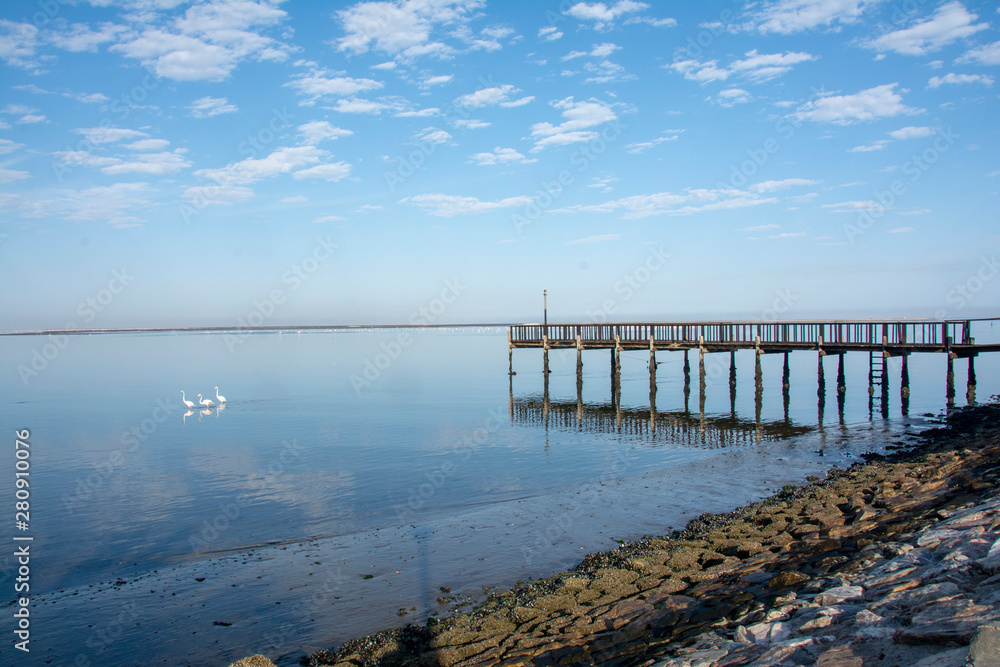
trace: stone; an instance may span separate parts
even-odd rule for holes
[[[839,586],[825,591],[818,595],[814,600],[816,604],[823,606],[830,606],[842,604],[846,602],[861,600],[865,590],[860,586]]]
[[[863,667],[863,660],[861,656],[856,655],[852,646],[848,645],[842,645],[827,650],[819,655],[815,663],[815,667]]]
[[[796,585],[803,583],[809,580],[809,576],[796,571],[784,571],[775,576],[768,582],[767,587],[770,589],[778,589]]]
[[[1000,667],[1000,625],[993,624],[979,626],[970,644],[968,657],[972,667]]]
[[[230,667],[275,667],[274,663],[263,655],[257,654],[255,655],[243,658],[231,664]]]
[[[900,631],[897,635],[898,642],[911,644],[954,642],[963,645],[970,643],[982,623],[996,620],[1000,615],[988,607],[976,604],[973,600],[959,598],[938,601],[930,605],[923,611],[913,617],[912,625]]]
[[[969,652],[968,648],[963,647],[961,648],[947,650],[927,657],[914,664],[912,667],[965,667]]]
[[[744,631],[741,636],[739,628],[737,630],[736,641],[760,644],[769,644],[781,641],[789,637],[791,633],[791,628],[788,623],[780,622],[771,622],[769,623],[760,623],[746,627],[740,626]]]
[[[940,529],[936,530],[931,530],[924,533],[917,539],[917,547],[936,547],[943,542],[952,542],[957,538],[961,537],[962,533],[960,531],[948,529]]]

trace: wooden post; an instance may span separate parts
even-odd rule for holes
[[[901,397],[901,410],[903,415],[907,415],[908,413],[910,389],[909,385],[908,360],[908,356],[905,352],[902,356],[901,383],[900,393]]]
[[[846,382],[844,368],[844,359],[845,353],[841,352],[838,356],[838,364],[837,385],[838,393],[842,394],[846,393]]]
[[[684,351],[684,361],[683,365],[684,383],[684,390],[685,394],[690,393],[690,368],[688,351],[686,348]]]
[[[968,361],[967,401],[969,405],[973,405],[976,401],[975,396],[977,383],[974,365],[974,356],[969,356]]]
[[[954,407],[955,388],[954,383],[954,376],[953,357],[949,350],[947,357],[946,395],[947,408],[951,408]]]

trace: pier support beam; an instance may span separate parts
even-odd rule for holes
[[[970,356],[968,359],[968,369],[967,392],[967,401],[969,405],[975,404],[976,400],[975,396],[977,384],[974,363],[975,356]]]
[[[947,356],[946,394],[946,399],[947,407],[950,408],[954,407],[955,390],[954,377],[954,367],[953,363],[954,359],[953,355],[949,352]]]
[[[731,413],[735,416],[735,408],[736,394],[737,380],[735,358],[735,351],[730,351],[730,370],[729,377],[730,393]]]
[[[910,390],[909,384],[910,382],[908,368],[908,355],[903,353],[902,357],[901,380],[900,392],[901,402],[901,411],[903,415],[908,415]]]
[[[684,349],[684,361],[683,365],[684,383],[684,391],[687,395],[690,391],[690,366],[689,359],[688,350]]]

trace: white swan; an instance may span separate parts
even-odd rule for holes
[[[209,408],[215,403],[211,400],[206,398],[202,398],[202,394],[198,394],[199,403],[206,408]]]
[[[218,392],[218,388],[216,385],[215,390],[215,395],[216,399],[220,404],[224,404],[226,402],[226,398],[224,396],[220,396]]]
[[[186,399],[184,395],[184,392],[185,391],[181,390],[182,397],[182,401],[185,405],[189,409],[194,407],[194,403]]]

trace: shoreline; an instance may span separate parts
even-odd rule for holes
[[[758,626],[790,601],[819,596],[869,561],[886,560],[881,549],[902,543],[963,507],[971,507],[998,496],[1000,440],[1000,406],[992,404],[952,411],[944,426],[919,433],[920,445],[885,456],[873,455],[847,469],[833,469],[823,478],[726,513],[701,515],[681,530],[660,538],[644,538],[608,552],[590,554],[572,570],[519,585],[492,596],[469,613],[383,631],[344,643],[336,652],[316,651],[303,664],[352,666],[412,664],[462,665],[517,664],[563,661],[567,664],[687,664],[672,655],[695,651],[689,645],[708,634],[735,646],[707,649],[725,656],[739,650],[760,656],[775,642],[747,642],[746,628]],[[802,640],[792,651],[821,653],[827,647],[821,642]],[[232,663],[239,667],[273,664],[261,655]],[[944,643],[973,642],[967,628],[960,635],[947,637]],[[933,652],[928,641],[916,653]],[[750,664],[735,657],[727,665]],[[1000,620],[1000,590],[995,611]],[[1000,527],[1000,517],[987,533]]]

